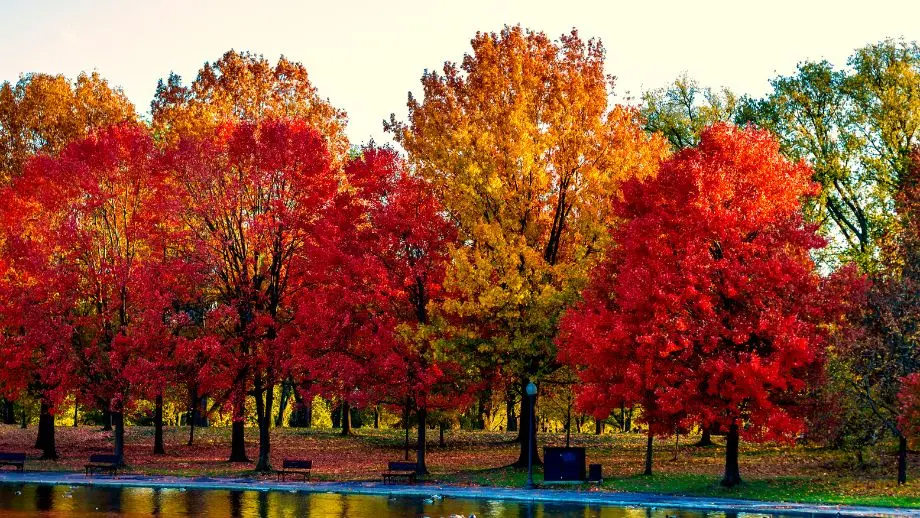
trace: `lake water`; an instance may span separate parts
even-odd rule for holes
[[[261,491],[196,490],[17,484],[0,484],[0,516],[74,517],[79,516],[142,517],[161,516],[273,518],[302,517],[358,517],[379,518],[402,517],[428,517],[435,518],[455,516],[526,518],[559,517],[599,518],[670,518],[763,517],[763,514],[696,512],[697,511],[535,503],[491,500],[473,500],[446,498],[411,498],[323,493]]]

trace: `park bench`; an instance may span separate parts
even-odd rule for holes
[[[398,479],[405,479],[410,483],[414,483],[416,479],[417,464],[413,462],[408,462],[397,461],[388,463],[388,470],[382,474],[383,481],[384,483],[391,482]]]
[[[283,482],[288,474],[302,476],[304,481],[308,481],[310,479],[312,466],[312,460],[288,459],[283,459],[282,468],[278,472],[278,479]]]
[[[25,453],[18,453],[0,452],[0,465],[5,465],[17,467],[17,471],[22,472],[24,471],[24,465],[26,457]]]
[[[95,472],[106,473],[117,476],[117,471],[120,463],[118,456],[109,454],[94,454],[89,457],[89,462],[85,465],[86,475],[90,475]]]

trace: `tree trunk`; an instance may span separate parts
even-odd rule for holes
[[[3,406],[4,410],[4,424],[11,425],[16,425],[16,418],[14,404],[11,400],[4,400]]]
[[[341,405],[337,405],[339,406],[334,407],[331,413],[332,428],[341,428]]]
[[[570,442],[572,419],[572,399],[573,398],[569,397],[567,405],[567,413],[565,426],[566,436],[566,448],[570,448]]]
[[[678,459],[679,451],[679,439],[680,435],[679,432],[675,432],[675,442],[673,456],[672,460],[675,461],[679,460]]]
[[[696,443],[696,446],[701,447],[706,447],[713,446],[714,444],[711,438],[711,431],[709,426],[703,427],[701,439]]]
[[[375,405],[374,410],[374,427],[375,429],[379,429],[379,422],[380,414],[379,405]]]
[[[262,472],[268,472],[272,471],[270,459],[270,435],[272,420],[274,385],[270,383],[263,387],[260,376],[257,376],[256,387],[257,419],[259,427],[259,453],[255,471]]]
[[[74,406],[73,427],[78,427],[79,420],[78,419],[78,411],[79,407],[77,403],[75,402]]]
[[[739,439],[738,424],[732,423],[729,430],[726,441],[725,473],[720,485],[727,487],[733,487],[741,483],[740,471],[738,461]]]
[[[283,426],[283,416],[286,410],[291,394],[291,384],[288,382],[283,382],[282,385],[282,389],[281,398],[279,402],[279,409],[277,415],[275,419],[275,428]]]
[[[117,411],[111,413],[114,430],[114,454],[118,459],[118,464],[122,466],[125,464],[124,457],[124,418],[122,410],[120,409]]]
[[[516,400],[513,387],[509,387],[507,391],[506,400],[506,411],[507,423],[506,430],[509,432],[514,432],[518,431],[517,421],[517,417],[515,413],[516,405],[515,406]]]
[[[444,439],[446,424],[444,421],[440,421],[442,422],[439,422],[439,447],[443,448],[444,446],[445,448],[445,439]]]
[[[165,450],[163,442],[163,398],[162,393],[158,393],[155,399],[154,424],[155,429],[153,454],[158,455],[165,455]]]
[[[40,408],[40,414],[38,432],[38,436],[35,447],[42,450],[42,454],[41,459],[50,460],[57,460],[58,456],[56,451],[55,434],[54,418],[50,411],[50,406],[43,402]]]
[[[480,394],[477,405],[476,427],[481,430],[486,430],[486,417],[488,413],[488,408],[491,397],[491,390],[485,389]]]
[[[43,402],[41,405],[39,417],[39,424],[37,432],[36,439],[34,446],[35,449],[43,449],[46,439],[46,428],[45,423],[47,419],[49,410],[47,406]]]
[[[531,440],[531,431],[536,432],[536,417],[533,411],[536,396],[531,397],[526,395],[526,387],[529,382],[528,378],[524,377],[521,381],[521,392],[522,396],[520,428],[519,433],[520,441],[519,458],[513,465],[516,467],[526,468],[528,465],[528,452],[532,453],[533,463],[534,466],[541,466],[542,462],[539,456],[536,440]]]
[[[409,414],[410,410],[409,406],[410,404],[408,396],[405,401],[404,412],[404,418],[403,422],[405,430],[405,451],[404,460],[407,461],[409,460]]]
[[[343,401],[341,408],[342,413],[341,418],[342,428],[341,433],[343,436],[352,435],[352,429],[350,405],[347,401]]]
[[[293,410],[289,423],[291,427],[310,427],[310,421],[312,410],[312,403],[306,404],[296,388],[292,390],[295,403],[295,407]]]
[[[652,475],[653,448],[653,434],[649,430],[647,438],[647,443],[645,459],[645,466],[644,475]]]
[[[193,416],[196,420],[196,427],[208,427],[209,425],[208,414],[209,416],[208,405],[208,398],[206,395],[200,397],[197,404],[196,411]]]
[[[103,417],[102,415],[103,422],[103,426],[102,431],[112,431],[112,415],[111,411],[106,407],[103,411]]]
[[[907,480],[907,440],[905,436],[901,435],[899,438],[898,459],[898,466],[897,481],[899,485],[905,484]]]
[[[602,435],[603,431],[603,429],[604,421],[600,419],[595,419],[595,435]]]
[[[25,406],[26,405],[23,405],[21,411],[21,429],[26,429],[28,420],[27,413]]]
[[[249,462],[245,449],[244,426],[244,414],[245,410],[243,404],[242,397],[236,396],[237,401],[234,404],[234,414],[232,426],[231,441],[231,454],[228,462]]]
[[[417,439],[417,452],[416,474],[420,476],[428,474],[428,472],[425,460],[427,443],[426,438],[427,425],[426,421],[427,415],[427,409],[423,408],[418,408],[417,411],[418,426]]]

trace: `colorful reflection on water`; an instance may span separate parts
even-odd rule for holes
[[[703,512],[667,509],[607,507],[583,505],[534,503],[492,500],[475,500],[444,498],[416,498],[324,493],[263,491],[196,490],[16,484],[0,484],[0,516],[76,517],[83,516],[139,517],[164,516],[265,518],[310,517],[359,517],[378,518],[401,517],[475,517],[540,518],[546,517],[597,518],[720,518],[766,516],[761,514]]]

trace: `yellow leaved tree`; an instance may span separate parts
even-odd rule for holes
[[[458,354],[470,354],[470,364],[518,381],[520,389],[555,368],[555,335],[560,314],[578,295],[590,268],[608,243],[608,228],[614,224],[611,208],[623,179],[653,175],[669,146],[663,138],[644,133],[637,109],[607,103],[614,79],[604,73],[604,48],[598,40],[583,41],[575,30],[555,41],[543,34],[515,26],[496,33],[478,33],[472,41],[472,51],[458,64],[447,61],[441,73],[427,72],[421,77],[425,95],[420,100],[410,96],[408,121],[400,122],[393,115],[385,126],[408,153],[412,166],[431,182],[449,215],[459,228],[462,244],[454,249],[445,284],[452,297],[435,310],[447,324]],[[521,405],[521,464],[526,464],[531,414],[527,405]]]
[[[4,185],[20,175],[28,159],[39,153],[56,154],[71,142],[82,138],[94,130],[114,124],[137,119],[135,108],[119,88],[112,88],[96,71],[91,74],[81,74],[73,82],[61,75],[52,75],[41,73],[23,74],[16,83],[4,82],[0,87],[0,185]]]
[[[206,136],[215,125],[228,121],[258,121],[270,118],[296,118],[305,120],[326,138],[335,159],[341,159],[348,152],[349,144],[344,132],[347,120],[346,113],[318,95],[317,91],[310,81],[305,67],[300,63],[289,60],[283,56],[273,65],[261,55],[230,50],[214,63],[205,63],[192,83],[186,86],[179,75],[171,73],[166,80],[159,81],[151,108],[153,128],[157,139],[172,142],[184,136]]]

